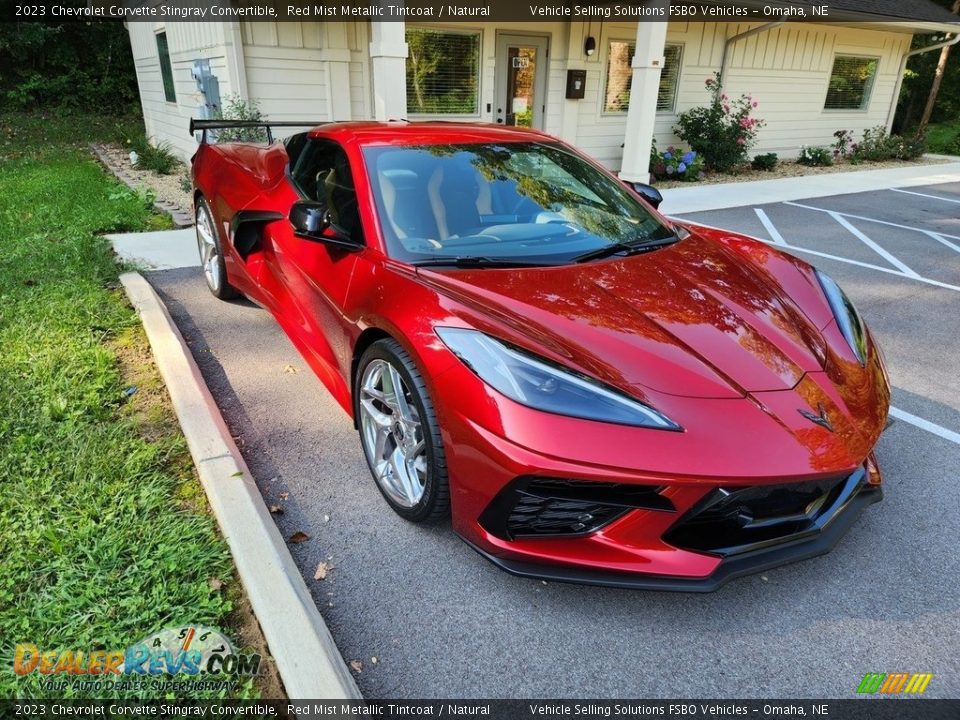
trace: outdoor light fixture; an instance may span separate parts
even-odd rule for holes
[[[596,50],[596,40],[592,35],[586,38],[584,47],[584,51],[588,57],[593,55]]]

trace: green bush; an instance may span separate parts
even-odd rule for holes
[[[956,155],[960,149],[960,119],[952,121],[928,125],[926,134],[927,146],[929,152],[945,154]]]
[[[852,144],[850,156],[851,162],[856,163],[867,161],[877,162],[888,160],[911,160],[920,157],[926,150],[926,141],[923,136],[907,137],[896,135],[888,135],[885,126],[877,126],[864,130],[862,138],[859,142]]]
[[[751,163],[752,168],[756,170],[767,171],[772,171],[778,163],[778,157],[776,153],[765,153],[754,157]]]
[[[955,155],[960,155],[960,134],[953,140],[952,144],[948,145],[946,154]]]
[[[131,127],[129,123],[119,124],[115,128],[113,141],[127,150],[136,152],[137,156],[136,168],[143,170],[149,170],[161,175],[169,175],[176,171],[181,164],[171,150],[171,146],[167,143],[152,144],[142,130],[142,123],[136,128]]]
[[[765,125],[764,121],[752,116],[752,112],[759,105],[750,95],[742,95],[734,101],[721,89],[719,72],[713,78],[708,78],[705,84],[712,98],[708,105],[691,109],[680,114],[675,129],[676,134],[702,157],[708,169],[726,172],[747,161],[750,149],[755,142],[759,130]]]
[[[224,103],[215,114],[215,119],[233,120],[261,121],[263,118],[257,102],[252,99],[248,104],[238,95],[227,95],[224,99]],[[217,142],[261,143],[268,141],[265,127],[255,127],[253,128],[246,128],[224,129],[215,131]]]
[[[830,149],[823,147],[811,147],[803,146],[798,157],[797,162],[803,165],[810,166],[829,166],[833,165],[833,155]]]
[[[165,143],[154,145],[144,138],[135,148],[138,155],[137,168],[152,171],[159,175],[170,175],[179,167],[179,160],[172,154],[169,144]]]

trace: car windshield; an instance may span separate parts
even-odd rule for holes
[[[390,256],[406,261],[434,264],[457,260],[528,264],[564,264],[583,257],[604,256],[603,249],[628,251],[627,245],[662,242],[673,237],[673,232],[624,186],[560,145],[532,142],[518,143],[481,143],[399,146],[370,146],[363,151],[373,190],[378,214]]]

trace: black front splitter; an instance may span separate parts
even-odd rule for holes
[[[492,555],[468,541],[463,540],[481,555],[500,568],[513,575],[547,581],[594,585],[627,589],[705,593],[715,591],[730,580],[825,554],[833,549],[866,507],[882,499],[882,488],[863,486],[823,528],[812,536],[726,557],[711,576],[696,579],[668,576],[593,570],[555,565],[541,565],[508,559]]]

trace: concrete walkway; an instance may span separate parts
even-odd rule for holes
[[[195,229],[188,229],[135,233],[109,234],[105,237],[110,240],[115,252],[120,259],[139,268],[147,270],[162,270],[200,266]]]
[[[908,187],[960,181],[960,157],[953,161],[940,164],[832,173],[758,181],[703,185],[663,190],[664,201],[659,209],[667,215],[683,214],[717,209],[759,205],[812,198],[883,190],[893,187]]]
[[[783,178],[761,181],[693,186],[665,190],[661,211],[670,216],[703,211],[847,194],[960,181],[960,159],[940,164],[822,174],[812,176]],[[162,270],[200,266],[194,228],[180,230],[106,235],[120,259],[146,270]]]

